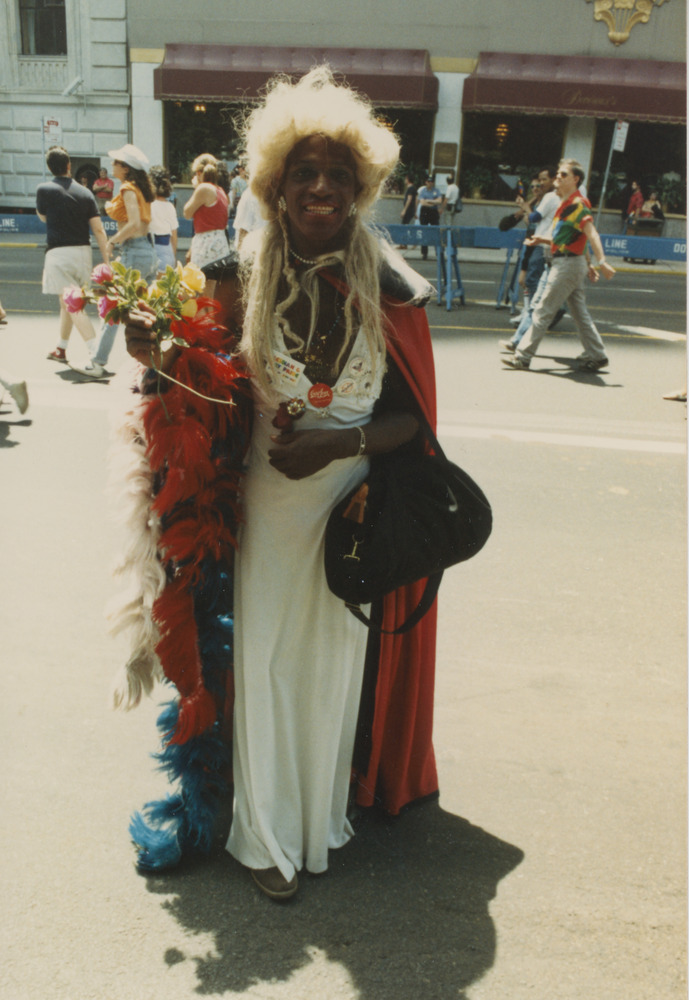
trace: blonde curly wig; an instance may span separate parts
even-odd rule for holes
[[[284,77],[278,77],[270,81],[264,103],[249,114],[244,124],[244,141],[252,191],[263,205],[266,218],[273,219],[277,214],[277,199],[288,155],[300,140],[313,135],[320,135],[350,147],[355,161],[357,179],[361,188],[356,198],[357,211],[365,214],[378,197],[387,178],[397,163],[400,148],[397,139],[387,126],[378,121],[369,102],[346,86],[336,85],[329,66],[323,65],[315,68],[295,83]]]
[[[276,323],[281,328],[289,351],[298,350],[313,333],[318,315],[318,282],[314,279],[319,268],[340,264],[349,292],[344,307],[345,337],[340,356],[346,353],[360,323],[363,327],[373,359],[385,358],[385,340],[380,302],[379,269],[382,255],[379,240],[363,223],[399,158],[399,142],[389,128],[376,119],[371,104],[348,87],[336,84],[329,66],[316,67],[295,83],[281,76],[270,82],[264,102],[247,116],[242,129],[251,187],[269,224],[261,233],[250,234],[241,246],[245,256],[243,272],[245,315],[241,348],[257,381],[269,396],[275,379],[274,334]],[[278,205],[287,159],[297,143],[315,134],[347,146],[353,157],[358,185],[355,201],[356,211],[346,224],[346,246],[342,251],[319,258],[316,266],[298,276],[290,262],[288,225]],[[302,336],[290,329],[284,312],[300,293],[311,301],[311,328]],[[281,274],[285,277],[290,292],[284,302],[277,302]]]

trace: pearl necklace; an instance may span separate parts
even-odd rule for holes
[[[320,258],[312,259],[308,259],[303,257],[298,254],[290,247],[289,252],[293,257],[301,263],[309,266],[313,266],[319,262]]]

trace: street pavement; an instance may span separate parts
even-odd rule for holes
[[[127,833],[128,815],[165,788],[151,760],[160,692],[128,715],[109,708],[109,685],[124,657],[123,645],[107,636],[104,609],[117,590],[110,573],[120,538],[106,496],[109,421],[126,394],[122,381],[90,383],[44,356],[55,345],[56,319],[30,283],[24,297],[0,296],[17,304],[0,336],[0,367],[28,380],[31,406],[22,418],[6,395],[0,404],[0,463],[2,470],[2,690],[0,724],[3,792],[1,1000],[184,1000],[197,996],[261,1000],[672,1000],[685,996],[686,807],[686,407],[661,398],[686,378],[684,275],[619,275],[630,312],[622,313],[612,285],[594,289],[589,297],[610,353],[610,371],[582,375],[571,363],[579,348],[569,320],[547,339],[532,372],[502,371],[496,341],[509,333],[506,310],[494,309],[496,266],[472,261],[466,265],[467,307],[428,306],[437,365],[440,439],[449,456],[477,478],[494,505],[495,532],[479,557],[448,572],[441,586],[435,732],[441,790],[440,804],[422,806],[393,821],[368,816],[351,844],[334,854],[326,877],[305,877],[297,899],[280,907],[263,898],[240,868],[219,848],[207,863],[148,879],[136,874]],[[127,364],[121,341],[111,359],[115,371]],[[0,247],[0,277],[9,255]]]

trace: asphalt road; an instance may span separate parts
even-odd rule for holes
[[[280,908],[261,897],[238,866],[219,850],[207,864],[152,879],[136,875],[126,831],[129,814],[162,789],[148,756],[155,747],[156,698],[128,715],[110,711],[107,692],[124,650],[106,635],[103,609],[116,590],[109,573],[118,542],[105,498],[109,411],[119,406],[117,383],[87,383],[44,358],[56,339],[55,310],[40,295],[40,253],[30,248],[0,247],[0,294],[11,322],[0,330],[0,367],[28,379],[32,407],[21,419],[6,397],[0,404],[0,465],[2,469],[2,680],[0,706],[3,806],[1,1000],[184,1000],[196,996],[266,1000],[655,1000],[685,997],[686,777],[686,406],[661,399],[685,380],[685,277],[636,271],[591,289],[589,301],[610,352],[610,371],[582,375],[570,363],[580,348],[568,319],[542,345],[543,354],[530,372],[503,371],[496,342],[508,333],[508,313],[494,308],[499,265],[462,262],[468,305],[451,310],[429,305],[437,368],[440,438],[450,457],[475,476],[493,503],[496,528],[479,557],[447,573],[441,589],[435,736],[441,783],[440,805],[415,809],[394,823],[371,817],[351,844],[334,855],[326,878],[306,878],[295,902]],[[125,361],[118,343],[112,366]]]

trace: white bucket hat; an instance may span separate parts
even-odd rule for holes
[[[119,161],[137,170],[147,170],[150,164],[150,162],[143,152],[137,147],[128,143],[119,149],[115,150],[111,150],[107,153],[111,159]]]

